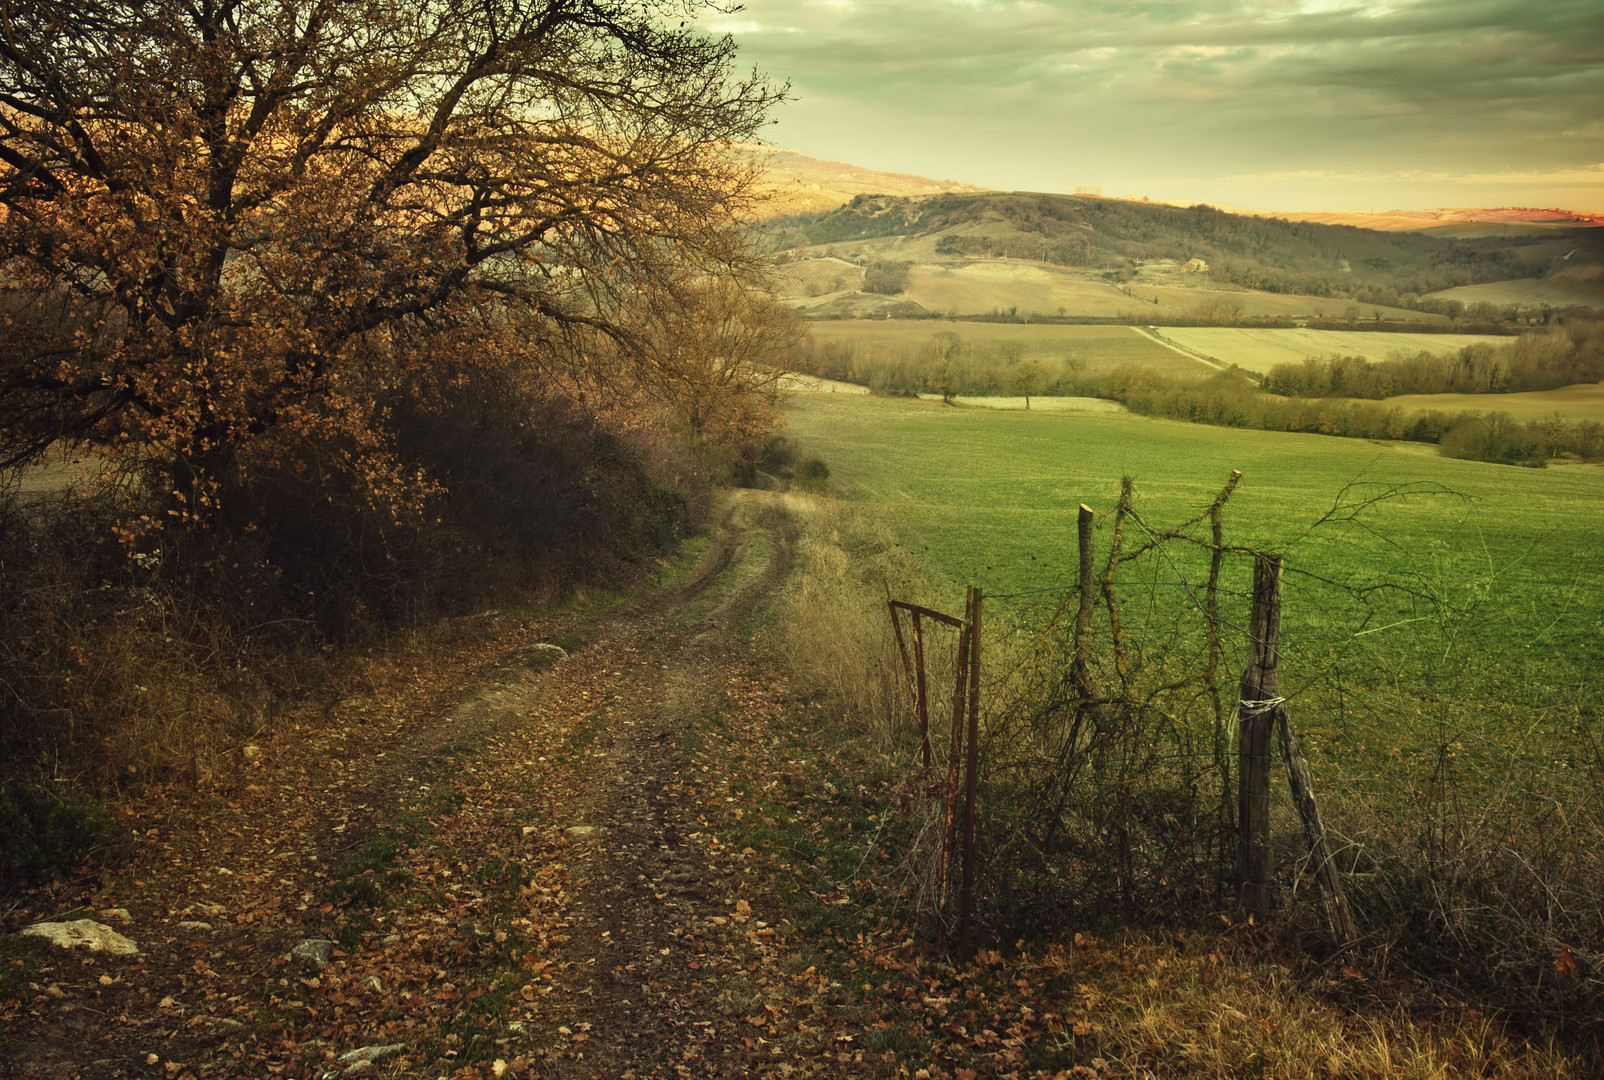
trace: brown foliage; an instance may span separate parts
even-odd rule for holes
[[[602,341],[633,376],[674,364],[655,347],[638,296],[726,273],[744,258],[726,226],[747,203],[751,170],[726,153],[729,141],[749,137],[780,94],[758,76],[732,77],[733,44],[673,21],[651,0],[436,2],[277,0],[199,4],[78,1],[10,5],[0,35],[0,248],[13,328],[0,363],[0,465],[24,462],[61,437],[90,441],[147,467],[165,504],[147,520],[209,518],[215,503],[257,471],[293,470],[313,484],[334,482],[394,511],[419,502],[432,480],[399,465],[384,402],[398,393],[448,394],[458,375],[516,366],[582,384]]]

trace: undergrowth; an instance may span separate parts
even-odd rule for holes
[[[1350,883],[1372,932],[1357,948],[1334,955],[1324,943],[1312,883],[1302,884],[1274,926],[1252,925],[1225,905],[1193,902],[1121,913],[1119,905],[1059,905],[1056,919],[1022,918],[1005,891],[1012,873],[997,860],[1018,857],[997,826],[1017,830],[1005,785],[982,790],[980,948],[968,965],[948,957],[950,924],[919,897],[931,854],[918,844],[919,741],[884,605],[888,587],[897,599],[932,601],[916,562],[881,526],[834,502],[793,499],[793,514],[806,523],[795,576],[778,608],[771,644],[796,685],[791,712],[760,730],[729,732],[714,726],[704,752],[724,759],[743,813],[727,824],[737,841],[770,852],[771,886],[800,930],[796,966],[814,965],[850,989],[887,1075],[1002,1075],[1026,1066],[1028,1075],[1360,1077],[1580,1077],[1592,1075],[1602,1057],[1583,978],[1551,967],[1538,1009],[1528,980],[1499,984],[1477,974],[1474,956],[1459,965],[1427,966],[1423,954],[1448,960],[1457,926],[1432,913],[1501,871],[1482,865],[1480,877],[1444,878],[1442,862],[1421,862],[1413,897],[1392,863]],[[1281,844],[1296,845],[1296,825],[1280,815]],[[1489,902],[1488,919],[1527,917]],[[1462,849],[1454,857],[1462,875],[1474,867]],[[1007,719],[992,713],[985,721],[994,734]],[[1567,951],[1559,967],[1583,961]],[[1298,884],[1294,867],[1282,887]]]

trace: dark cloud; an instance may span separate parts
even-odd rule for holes
[[[953,175],[994,186],[1043,188],[1068,184],[1301,172],[1482,177],[1547,169],[1581,177],[1604,157],[1604,23],[1597,0],[1405,0],[1351,5],[1338,0],[1033,0],[749,0],[745,10],[709,26],[733,32],[749,59],[774,76],[790,79],[799,100],[782,110],[774,138],[809,152],[874,166]]]

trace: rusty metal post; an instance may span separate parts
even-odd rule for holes
[[[887,594],[887,604],[895,640],[907,679],[910,693],[914,695],[917,704],[917,693],[914,675],[901,627],[898,611],[898,603],[891,598],[888,589]]]
[[[916,711],[921,738],[923,772],[927,775],[931,772],[933,760],[933,750],[929,735],[928,696],[921,614],[915,610],[912,614],[912,632],[914,647],[916,674]]]

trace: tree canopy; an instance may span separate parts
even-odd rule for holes
[[[744,258],[730,225],[748,201],[752,168],[727,152],[731,141],[751,139],[784,90],[736,69],[733,43],[696,27],[702,0],[16,0],[0,8],[0,276],[10,333],[0,356],[0,465],[23,463],[60,438],[87,440],[149,462],[181,515],[199,514],[235,476],[311,440],[339,450],[362,485],[386,499],[418,486],[388,454],[382,414],[395,395],[427,395],[484,366],[533,365],[553,380],[585,380],[590,354],[628,363],[630,377],[667,384],[686,377],[652,331],[681,294],[691,298]]]

